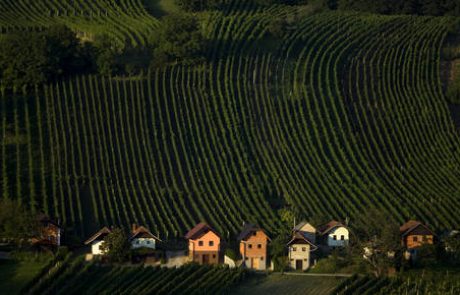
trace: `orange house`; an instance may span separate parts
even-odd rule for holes
[[[402,244],[405,247],[409,250],[415,249],[425,244],[433,244],[435,235],[432,230],[431,230],[425,225],[418,221],[411,220],[406,223],[400,227],[400,231]]]
[[[218,233],[214,230],[207,224],[202,222],[197,225],[188,232],[185,237],[188,241],[189,258],[194,262],[201,264],[219,264],[220,260],[220,248],[221,238]]]
[[[39,214],[37,218],[37,222],[39,225],[39,232],[37,237],[32,238],[32,244],[37,246],[54,247],[58,247],[61,245],[61,241],[62,229],[58,222],[49,218],[49,217],[44,214]]]
[[[238,239],[240,247],[240,254],[243,259],[243,265],[248,268],[259,270],[266,270],[268,267],[268,244],[270,239],[264,231],[260,228],[252,224],[248,224],[243,227],[243,231],[239,234]]]

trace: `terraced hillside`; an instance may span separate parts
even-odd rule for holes
[[[28,99],[5,97],[2,109],[2,195],[23,199],[34,207],[39,206],[85,233],[98,224],[144,224],[164,237],[182,234],[196,222],[206,220],[225,236],[238,231],[242,221],[256,222],[270,231],[280,225],[276,210],[289,205],[305,218],[318,215],[356,220],[365,209],[378,208],[399,222],[415,217],[439,229],[452,227],[460,222],[456,209],[460,204],[459,138],[448,112],[439,77],[440,52],[444,39],[455,19],[444,18],[327,13],[306,16],[294,7],[274,7],[267,9],[243,9],[211,14],[203,27],[212,43],[206,63],[194,67],[177,65],[149,73],[147,78],[120,79],[85,76],[38,88],[36,95]],[[275,19],[291,19],[281,35],[270,34],[268,30]]]
[[[147,44],[149,37],[153,34],[154,30],[158,25],[159,21],[151,16],[145,9],[141,0],[124,1],[94,0],[89,1],[57,0],[2,0],[0,3],[0,32],[5,33],[16,31],[34,31],[51,25],[60,24],[65,25],[80,33],[82,37],[91,38],[96,34],[107,34],[114,37],[120,45],[129,44],[133,46],[142,46]]]

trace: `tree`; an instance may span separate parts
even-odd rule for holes
[[[444,242],[446,251],[450,258],[452,258],[456,263],[460,263],[460,233],[457,232],[450,235],[446,238]]]
[[[106,236],[102,245],[102,250],[106,255],[111,262],[122,262],[126,261],[129,257],[130,249],[130,244],[127,236],[124,230],[120,228],[115,228],[111,233]]]
[[[201,32],[198,20],[194,16],[186,14],[171,14],[163,18],[162,25],[160,29],[153,53],[153,57],[152,66],[160,66],[170,62],[181,62],[187,64],[194,63],[202,60],[204,56],[206,44],[205,39]]]
[[[175,0],[176,4],[180,7],[186,11],[191,11],[195,12],[197,11],[201,11],[218,8],[218,7],[224,3],[223,0]]]
[[[357,246],[361,249],[366,249],[364,256],[373,269],[375,276],[379,277],[387,274],[389,269],[392,268],[397,267],[402,251],[402,249],[399,232],[399,225],[391,219],[388,219],[386,215],[380,211],[374,209],[366,211],[358,222],[354,227],[354,231],[358,240]]]
[[[0,237],[11,240],[17,243],[35,237],[39,234],[39,227],[36,218],[36,216],[21,203],[17,201],[9,199],[2,199],[0,202]]]

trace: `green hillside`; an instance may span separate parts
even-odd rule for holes
[[[304,218],[316,216],[356,220],[365,209],[376,208],[399,222],[415,217],[438,229],[449,228],[459,224],[460,217],[453,209],[460,205],[459,137],[450,117],[440,78],[440,54],[444,39],[457,19],[446,17],[382,16],[335,12],[312,14],[308,7],[272,6],[266,9],[246,7],[239,1],[223,12],[211,12],[201,15],[202,28],[211,42],[205,63],[192,66],[178,64],[152,71],[144,77],[114,78],[83,76],[37,88],[37,93],[24,97],[4,95],[1,110],[1,180],[3,196],[21,199],[34,207],[43,208],[83,235],[104,224],[144,224],[163,237],[179,236],[200,220],[206,220],[225,236],[238,232],[243,221],[256,222],[270,231],[281,225],[277,210],[288,208]],[[126,22],[114,34],[141,44],[157,22],[149,16],[144,29]],[[70,16],[62,19],[69,25],[84,26],[84,21]],[[136,1],[127,1],[134,7],[123,12],[137,11]],[[274,29],[277,21],[286,20],[279,31]],[[106,1],[94,1],[102,6]]]

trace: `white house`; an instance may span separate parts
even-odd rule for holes
[[[102,246],[104,242],[104,238],[112,231],[107,227],[104,227],[86,241],[85,240],[85,245],[91,245],[91,254],[94,255],[103,255],[104,253],[102,249]]]
[[[307,270],[311,265],[312,260],[310,253],[318,249],[318,247],[311,242],[305,235],[300,232],[295,232],[291,240],[287,244],[289,252],[288,255],[290,268],[296,270]]]
[[[349,240],[349,232],[348,228],[344,225],[337,221],[333,220],[328,223],[318,227],[318,233],[320,240],[323,245],[331,248],[348,246]]]
[[[315,242],[316,244],[316,235],[317,231],[316,228],[309,223],[305,221],[302,221],[294,227],[294,232],[299,232],[303,234],[308,240],[314,244]]]
[[[142,226],[137,227],[136,225],[133,225],[132,232],[132,234],[129,240],[133,249],[141,248],[145,248],[156,249],[157,243],[157,242],[161,241],[159,238],[154,235],[146,228]]]

